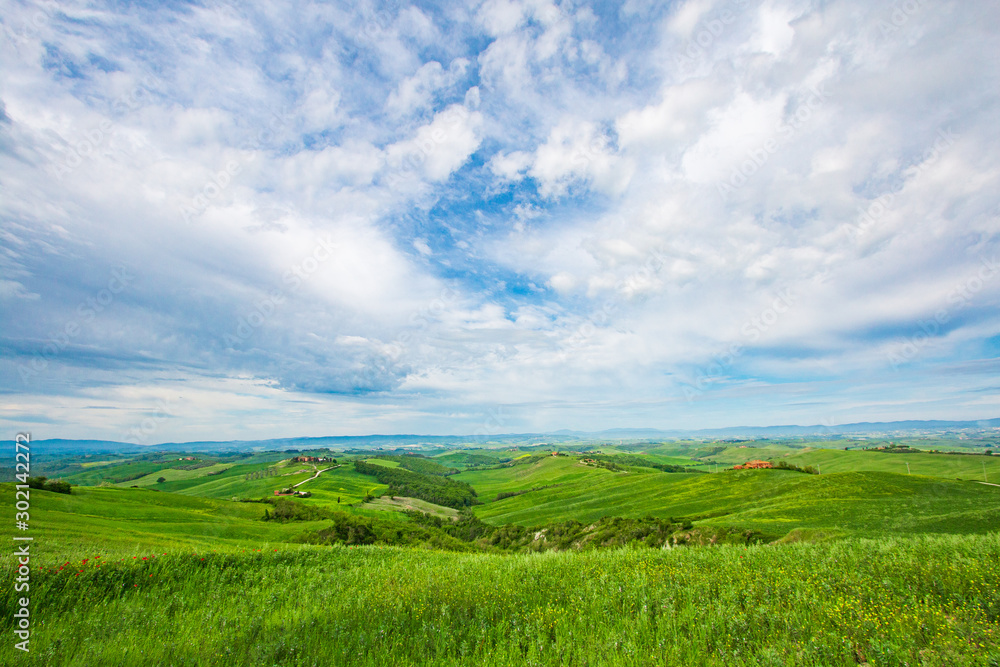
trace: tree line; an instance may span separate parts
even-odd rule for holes
[[[437,475],[423,474],[400,468],[391,468],[356,460],[354,463],[356,472],[374,477],[381,483],[389,486],[388,493],[393,496],[397,495],[418,498],[436,504],[458,509],[480,503],[475,490],[468,484]]]

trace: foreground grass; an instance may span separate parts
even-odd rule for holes
[[[1000,534],[978,536],[936,536],[773,546],[610,551],[509,556],[458,554],[390,548],[299,547],[217,554],[144,554],[111,560],[80,553],[71,563],[33,563],[31,590],[34,630],[30,654],[17,661],[27,665],[593,665],[1000,665]],[[3,586],[3,633],[9,637],[14,587]],[[2,573],[9,582],[13,567],[5,560]],[[14,652],[6,641],[4,655]]]

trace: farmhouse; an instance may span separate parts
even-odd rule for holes
[[[293,487],[290,487],[279,490],[275,490],[274,493],[275,496],[291,496],[303,498],[311,497],[312,496],[311,492],[305,491],[296,491]]]
[[[752,460],[742,465],[734,465],[733,470],[752,469],[764,469],[773,468],[773,465],[769,461],[756,460]]]

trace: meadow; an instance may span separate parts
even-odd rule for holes
[[[654,445],[603,449],[603,457],[625,463],[610,468],[582,463],[583,453],[557,457],[540,448],[442,452],[433,458],[367,453],[338,457],[337,464],[296,463],[277,453],[231,456],[113,458],[73,461],[69,479],[84,479],[99,486],[74,486],[70,495],[32,489],[32,652],[17,655],[17,665],[665,665],[1000,665],[1000,488],[961,478],[972,466],[995,463],[983,455],[904,454],[768,444],[760,448],[703,443]],[[821,464],[822,476],[787,470],[716,470],[716,459],[739,462],[767,453],[798,465]],[[391,496],[400,485],[432,497],[443,489],[475,493],[473,504],[448,507],[417,497]],[[310,498],[276,500],[272,491],[303,481]],[[8,584],[0,603],[7,634],[16,595]],[[14,558],[7,552],[0,559],[4,581],[14,578]],[[0,483],[0,504],[13,505],[14,485]],[[913,475],[883,469],[909,459]]]
[[[32,651],[17,664],[82,666],[101,665],[481,665],[851,665],[997,665],[1000,610],[1000,538],[996,535],[858,539],[824,543],[655,550],[628,549],[519,555],[459,554],[404,548],[265,545],[205,552],[143,550],[129,555],[96,548],[32,568],[32,595],[37,601]],[[9,620],[14,595],[8,585],[1,601]]]
[[[485,500],[506,492],[524,492],[515,496],[487,502],[473,511],[487,522],[532,525],[548,521],[572,519],[587,521],[606,516],[629,516],[684,517],[710,525],[736,525],[763,531],[777,539],[794,528],[819,529],[869,536],[931,532],[981,532],[1000,529],[1000,488],[964,481],[914,475],[873,472],[850,472],[816,475],[778,470],[733,471],[708,474],[614,472],[583,466],[571,457],[545,457],[537,462],[509,469],[470,471],[456,477],[471,484]]]

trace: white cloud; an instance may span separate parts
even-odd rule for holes
[[[597,189],[612,193],[621,192],[628,184],[631,174],[631,165],[615,154],[607,137],[592,123],[568,118],[553,129],[546,142],[537,149],[528,174],[540,181],[540,191],[543,196],[559,196],[565,194],[569,186],[577,181],[588,181]]]
[[[36,32],[17,34],[31,7],[10,7],[11,42],[0,54],[0,150],[6,195],[0,200],[0,297],[12,312],[0,341],[12,357],[0,360],[10,381],[42,342],[78,318],[76,308],[105,291],[115,266],[133,266],[138,278],[80,330],[31,386],[4,386],[22,398],[2,414],[10,425],[29,414],[51,414],[61,435],[101,434],[103,420],[85,407],[100,404],[116,428],[141,418],[156,399],[188,392],[160,433],[199,438],[215,419],[202,405],[222,405],[225,433],[244,434],[248,411],[264,428],[324,431],[333,413],[346,430],[474,430],[490,406],[531,403],[513,420],[539,428],[620,425],[710,425],[744,419],[813,419],[801,396],[828,410],[867,415],[929,409],[958,414],[989,375],[1000,280],[987,280],[957,306],[955,289],[968,287],[982,261],[998,256],[1000,170],[994,128],[998,104],[987,81],[997,45],[995,8],[950,3],[910,14],[897,32],[879,30],[889,11],[854,1],[814,9],[797,1],[630,3],[621,13],[622,32],[587,5],[491,0],[474,7],[353,13],[332,5],[305,6],[295,14],[272,5],[243,13],[224,7],[122,14],[109,7],[63,8],[78,24],[48,11]],[[886,371],[888,352],[943,307],[952,319],[909,366],[871,386],[871,374]],[[688,403],[680,388],[734,342],[746,349],[696,402]],[[795,292],[795,305],[764,329],[755,325],[783,290]],[[919,398],[945,376],[955,391],[939,403]],[[241,322],[251,329],[245,340],[229,340]],[[350,393],[381,391],[366,404]],[[941,131],[956,137],[937,150]]]
[[[446,70],[436,61],[429,62],[420,67],[414,75],[402,81],[397,88],[390,96],[387,102],[387,108],[393,113],[399,115],[409,114],[430,106],[437,91],[454,86],[464,75],[469,64],[468,60],[464,58],[455,58]]]
[[[424,239],[414,239],[412,244],[415,249],[421,254],[427,256],[433,254],[431,248]]]
[[[456,170],[464,164],[480,144],[479,129],[483,121],[480,112],[471,112],[462,105],[452,105],[437,114],[430,123],[419,128],[412,139],[396,143],[386,149],[388,168],[400,170],[417,169],[431,181],[441,181],[446,179]]]
[[[671,17],[667,25],[668,30],[682,37],[688,37],[705,14],[712,8],[713,0],[687,0],[686,2],[678,3],[678,7]]]

